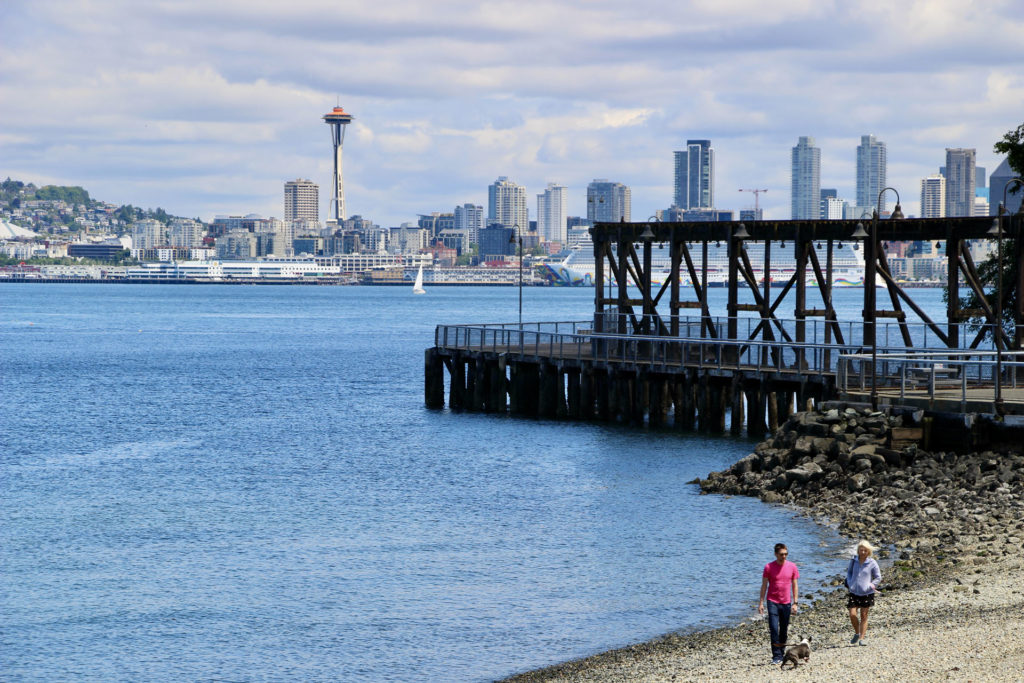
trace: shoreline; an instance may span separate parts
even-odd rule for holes
[[[768,503],[784,505],[823,524],[838,525],[839,532],[850,538],[866,537],[880,547],[897,547],[895,562],[884,571],[879,595],[869,617],[868,647],[850,646],[851,631],[840,574],[827,585],[803,587],[802,594],[826,591],[792,618],[789,637],[809,635],[813,637],[810,663],[784,674],[798,680],[966,680],[1019,681],[1024,663],[1024,585],[1024,457],[1017,453],[926,453],[913,444],[893,443],[892,434],[903,429],[903,417],[846,407],[819,413],[795,413],[779,431],[726,471],[699,481],[703,493],[756,496]],[[506,683],[639,681],[770,680],[780,674],[770,663],[767,627],[751,608],[751,617],[740,623],[702,631],[666,634],[654,639],[505,678]],[[757,576],[751,577],[751,606],[756,601]]]

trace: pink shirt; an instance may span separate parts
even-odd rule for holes
[[[781,566],[775,561],[770,562],[764,566],[763,577],[768,578],[769,582],[766,598],[771,601],[780,604],[789,604],[792,600],[792,581],[799,578],[799,570],[795,564],[787,560]]]

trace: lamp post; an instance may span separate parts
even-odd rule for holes
[[[523,240],[520,231],[520,225],[514,224],[513,229],[513,233],[508,243],[514,244],[518,241],[518,321],[519,329],[522,330],[522,318],[523,300],[522,296],[523,290]]]
[[[865,283],[865,308],[864,312],[865,320],[865,332],[870,331],[871,353],[871,390],[870,397],[872,409],[878,410],[877,379],[877,367],[876,297],[875,276],[877,267],[878,235],[878,229],[884,193],[890,190],[896,194],[896,205],[890,219],[900,219],[904,217],[901,209],[899,192],[894,188],[885,186],[878,194],[877,206],[873,213],[871,227],[871,234],[867,235],[863,229],[863,225],[859,222],[854,237],[868,237],[868,243],[869,249],[865,249],[866,264]]]
[[[1003,288],[1003,219],[1008,213],[1006,206],[1007,202],[1007,192],[1010,186],[1016,184],[1024,188],[1024,181],[1019,177],[1015,177],[1008,180],[1004,186],[1003,199],[992,227],[988,233],[997,236],[997,297],[996,310],[993,317],[993,338],[997,353],[997,364],[995,382],[995,393],[994,410],[997,415],[1002,415],[1004,411],[1002,395],[1002,355],[1003,335],[1002,322],[1003,300],[1002,294]]]

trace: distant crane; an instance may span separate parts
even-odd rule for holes
[[[762,193],[766,193],[769,189],[739,189],[740,192],[745,192],[743,191],[754,193],[755,197],[755,220],[760,220],[759,205],[759,195]]]

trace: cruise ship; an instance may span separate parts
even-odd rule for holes
[[[586,241],[573,248],[563,260],[544,264],[544,277],[554,285],[587,286],[592,285],[596,269],[592,242]],[[859,243],[853,241],[843,242],[835,241],[833,247],[832,286],[837,287],[858,287],[864,284],[864,258]],[[708,286],[725,286],[728,281],[728,249],[725,243],[709,242],[708,247]],[[797,269],[792,247],[786,249],[777,242],[772,250],[770,276],[772,282],[782,285],[789,281]],[[669,277],[671,266],[670,250],[666,244],[654,245],[652,256],[652,283],[659,286]],[[763,284],[764,243],[751,241],[744,244],[756,279]],[[702,247],[690,247],[690,254],[699,280],[702,269]],[[826,266],[827,243],[823,241],[814,245],[823,274]],[[680,273],[680,282],[685,285],[693,285],[684,260]],[[808,285],[817,286],[814,270],[808,263],[806,280]],[[638,254],[643,244],[636,244]],[[615,276],[606,271],[606,278]]]

